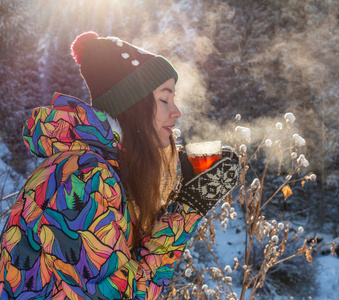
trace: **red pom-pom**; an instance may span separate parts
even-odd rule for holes
[[[79,66],[81,66],[82,60],[83,55],[90,41],[99,37],[98,34],[92,31],[87,32],[83,33],[82,34],[76,37],[71,46],[71,53],[74,59]]]

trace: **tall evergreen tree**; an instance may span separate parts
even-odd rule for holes
[[[25,261],[23,267],[24,270],[29,270],[31,267],[30,258],[31,257],[27,255],[25,259]]]
[[[34,279],[32,275],[26,283],[26,287],[29,291],[30,290],[34,287]]]
[[[82,276],[86,279],[90,278],[90,273],[87,267],[85,265],[83,268]]]

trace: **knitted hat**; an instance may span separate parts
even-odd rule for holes
[[[107,113],[114,118],[151,93],[163,83],[172,78],[177,82],[178,78],[178,74],[174,68],[164,57],[150,53],[115,37],[100,38],[95,32],[85,32],[77,37],[72,44],[71,48],[73,57],[80,67],[80,71],[86,82],[91,95],[92,106]]]

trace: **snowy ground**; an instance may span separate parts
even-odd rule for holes
[[[317,300],[326,299],[331,299],[335,300],[339,299],[339,261],[338,257],[334,258],[331,254],[326,256],[319,257],[317,258],[318,266],[317,270],[318,274],[318,281],[320,285],[319,287],[318,296],[312,298]]]
[[[243,257],[245,234],[244,230],[242,230],[244,226],[244,221],[241,215],[241,210],[235,207],[239,217],[235,221],[230,220],[226,233],[222,232],[221,227],[219,222],[215,222],[217,231],[214,250],[219,258],[219,263],[223,266],[227,265],[234,266],[233,258],[237,257],[240,262]],[[314,295],[310,294],[301,299],[323,300],[328,299],[339,300],[339,258],[329,254],[325,256],[319,255],[320,251],[318,251],[317,255],[314,255],[313,260],[314,271],[317,275],[318,294]],[[241,286],[234,278],[232,288],[235,293],[240,297],[241,291]],[[327,234],[318,233],[323,239],[322,244],[333,242],[333,237]],[[289,295],[283,296],[272,296],[268,299],[276,300],[289,299]],[[250,291],[248,291],[246,295],[245,300],[249,299]],[[307,234],[307,228],[305,228],[305,234]],[[300,299],[295,297],[294,296],[294,300]],[[311,235],[316,236],[313,232]]]
[[[238,219],[234,221],[230,221],[226,233],[222,232],[219,221],[215,223],[217,232],[214,251],[219,258],[219,263],[223,266],[229,265],[234,266],[233,258],[242,258],[243,254],[245,234],[243,228],[244,222],[241,216],[241,209],[236,209],[238,213]],[[304,300],[311,296],[313,300],[318,300],[331,299],[335,300],[339,299],[339,258],[329,255],[324,256],[318,255],[314,257],[313,266],[314,264],[314,271],[317,275],[318,295],[310,295],[305,295]],[[17,174],[3,161],[11,154],[0,138],[0,186],[1,198],[14,192],[19,190],[24,183],[25,179]],[[234,292],[240,295],[241,291],[240,285],[234,280],[232,288]],[[327,243],[332,241],[332,237],[325,234],[319,233],[324,239],[321,243]],[[10,203],[6,201],[2,201],[0,205],[0,213],[5,210]],[[272,296],[272,300],[282,299],[282,296]],[[5,220],[1,220],[0,225],[0,232],[2,230]],[[284,299],[288,299],[286,294]],[[307,232],[306,227],[304,232]]]
[[[0,138],[0,200],[7,196],[19,190],[25,181],[25,179],[14,171],[6,162],[10,157],[11,154],[9,150]],[[6,199],[0,202],[0,215],[9,208],[12,202],[13,197]],[[4,224],[5,220],[0,218],[0,233]]]

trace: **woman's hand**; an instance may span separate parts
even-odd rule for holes
[[[202,216],[206,215],[210,209],[214,207],[219,201],[224,199],[227,195],[238,183],[240,176],[240,168],[238,158],[234,152],[218,161],[209,169],[190,180],[185,182],[178,195],[176,201],[183,204],[186,204],[197,211]]]

